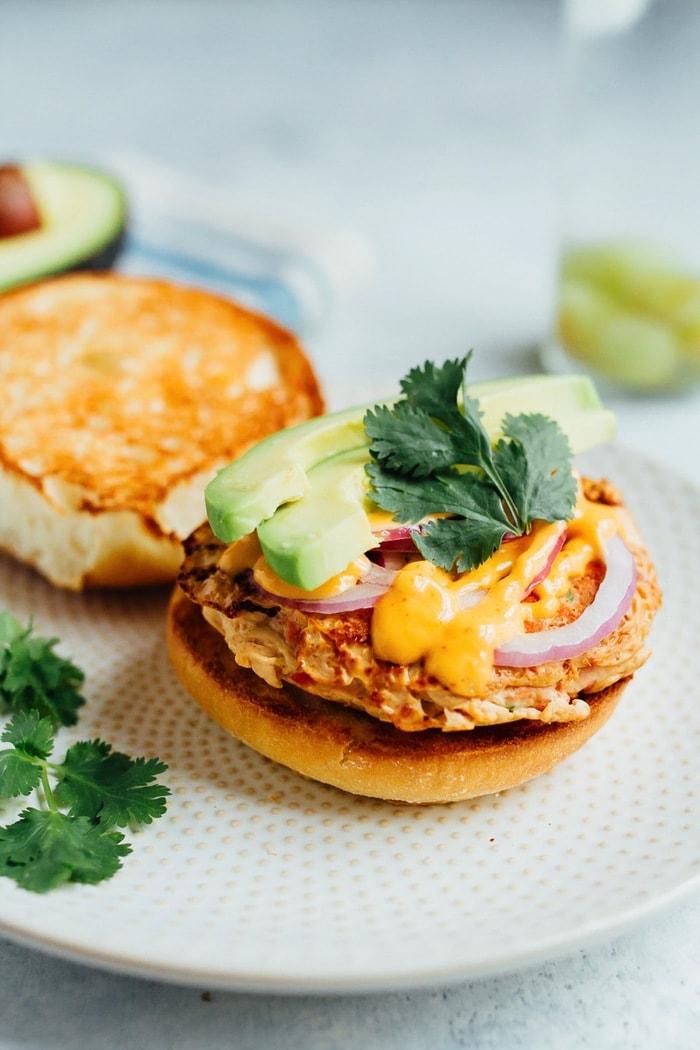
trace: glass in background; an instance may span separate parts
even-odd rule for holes
[[[565,78],[562,118],[561,235],[555,332],[542,353],[544,366],[554,370],[587,370],[611,387],[638,393],[662,393],[684,389],[700,380],[700,0],[564,0]]]

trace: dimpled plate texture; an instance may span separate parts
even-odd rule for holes
[[[166,816],[128,837],[135,849],[115,878],[95,887],[68,886],[42,896],[21,890],[9,879],[0,879],[0,932],[30,946],[104,968],[199,986],[288,992],[385,990],[438,984],[511,969],[565,952],[622,930],[700,882],[698,734],[700,730],[700,609],[696,593],[700,556],[695,530],[700,519],[700,491],[624,449],[613,447],[590,454],[585,468],[619,482],[657,563],[666,600],[652,631],[653,656],[630,685],[612,719],[592,741],[549,775],[501,795],[453,805],[415,808],[356,798],[306,780],[262,758],[220,730],[190,701],[170,670],[164,646],[165,591],[77,595],[61,593],[8,560],[0,560],[0,603],[24,621],[31,615],[39,633],[60,636],[59,650],[85,669],[87,702],[77,728],[61,731],[59,753],[72,740],[99,736],[130,755],[159,756],[170,765],[164,778],[173,792]],[[14,815],[6,802],[0,820]]]

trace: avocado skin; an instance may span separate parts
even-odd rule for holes
[[[61,271],[63,273],[88,272],[97,272],[111,269],[123,250],[128,233],[128,220],[125,214],[123,227],[112,240],[89,256],[85,257],[66,269]]]
[[[85,165],[41,161],[21,166],[42,216],[42,226],[38,229],[0,240],[0,293],[58,275],[86,271],[96,272],[110,270],[123,250],[128,230],[128,205],[125,191],[119,182],[105,171]],[[56,188],[60,190],[59,198],[71,193],[88,202],[88,207],[79,220],[85,227],[81,229],[76,220],[64,221],[62,210],[56,199]]]
[[[111,241],[91,254],[60,270],[51,267],[44,272],[38,271],[31,276],[18,280],[16,284],[0,286],[0,291],[27,285],[48,278],[65,274],[84,272],[91,272],[96,273],[111,270],[123,250],[128,232],[125,226]]]
[[[74,264],[59,268],[50,266],[45,269],[38,268],[31,275],[27,274],[10,283],[3,281],[0,285],[0,293],[31,284],[49,278],[71,273],[86,272],[98,273],[111,270],[123,250],[128,230],[124,227],[113,240],[92,254],[77,261]]]

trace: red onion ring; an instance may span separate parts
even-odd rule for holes
[[[279,596],[262,588],[256,583],[254,585],[260,594],[276,604],[284,607],[322,615],[329,615],[372,608],[387,591],[387,586],[361,582],[354,585],[337,595],[320,599],[298,599]]]
[[[560,532],[553,544],[547,559],[546,563],[538,574],[531,580],[525,593],[525,597],[532,593],[535,587],[545,579],[549,575],[556,557],[564,545],[566,540],[566,528],[563,526]]]
[[[421,532],[422,528],[420,524],[403,525],[398,524],[394,526],[390,526],[373,530],[373,534],[379,542],[379,551],[392,551],[408,553],[415,552],[416,548],[413,537]]]
[[[279,595],[264,588],[250,575],[251,582],[261,596],[273,603],[306,612],[327,615],[372,608],[389,588],[404,564],[397,549],[391,548],[381,560],[370,562],[369,568],[360,581],[336,595],[322,598],[295,598]],[[545,566],[529,585],[528,593],[549,571],[553,562],[565,539],[565,529],[562,525],[562,531],[553,544]],[[460,602],[461,608],[468,608],[478,603],[486,593],[483,588],[465,593]],[[416,531],[415,527],[400,526],[394,531],[402,534],[397,542],[405,542],[409,534]],[[383,543],[379,555],[384,549]]]
[[[360,581],[336,595],[322,598],[294,598],[278,595],[260,586],[251,575],[251,583],[262,596],[278,605],[303,611],[324,615],[355,611],[373,607],[387,590],[395,578],[398,570],[386,568],[372,563]]]
[[[391,524],[385,527],[373,529],[373,534],[381,543],[390,542],[397,542],[411,539],[413,533],[420,529],[419,525]]]
[[[496,666],[525,667],[557,660],[572,659],[591,649],[617,627],[630,607],[636,589],[637,575],[636,565],[632,553],[620,536],[615,534],[606,544],[606,572],[593,601],[575,621],[558,628],[521,635],[498,648],[494,654]]]
[[[382,547],[368,551],[367,554],[372,563],[384,569],[392,571],[397,571],[405,566],[407,562],[406,552],[391,548],[387,549],[383,545]]]
[[[406,553],[411,553],[417,551],[413,538],[401,538],[393,540],[386,540],[381,542],[378,550],[387,552]]]
[[[371,563],[367,571],[356,586],[363,584],[370,584],[384,587],[386,590],[392,584],[398,573],[399,567],[390,565],[384,566],[375,563]]]

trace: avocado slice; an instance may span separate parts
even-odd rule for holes
[[[205,501],[208,518],[215,534],[226,542],[232,542],[249,533],[286,503],[300,499],[310,487],[306,472],[327,458],[349,449],[362,448],[366,462],[368,442],[364,429],[363,420],[366,408],[354,408],[324,415],[279,431],[264,439],[218,473],[205,489]]]
[[[369,481],[365,468],[367,461],[367,447],[361,447],[341,452],[323,461],[308,472],[308,488],[303,498],[282,507],[258,526],[257,532],[262,552],[272,568],[284,581],[307,590],[313,590],[345,569],[349,562],[378,543],[369,526],[366,503]]]
[[[280,431],[264,439],[218,473],[205,489],[205,501],[208,518],[214,532],[223,542],[232,542],[252,531],[291,501],[303,499],[309,488],[308,472],[328,458],[344,451],[360,449],[367,463],[369,442],[364,430],[363,421],[366,411],[377,404],[372,403],[322,416]],[[479,400],[485,426],[494,441],[499,436],[501,421],[506,413],[541,412],[556,420],[568,435],[574,455],[609,439],[614,435],[615,422],[613,413],[603,408],[594,385],[588,377],[537,375],[494,380],[469,385],[469,395]]]
[[[39,215],[39,223],[0,237],[0,292],[46,277],[76,270],[104,270],[112,266],[122,247],[127,227],[127,203],[124,190],[118,182],[105,172],[92,167],[69,164],[38,161],[9,167],[11,171],[19,172]],[[17,187],[17,179],[13,176],[10,186]]]
[[[573,455],[579,454],[614,437],[616,426],[614,412],[603,407],[594,383],[588,376],[578,375],[535,375],[507,378],[476,383],[469,386],[469,395],[479,400],[484,427],[494,442],[501,434],[501,424],[505,414],[540,413],[556,421],[567,436]]]

